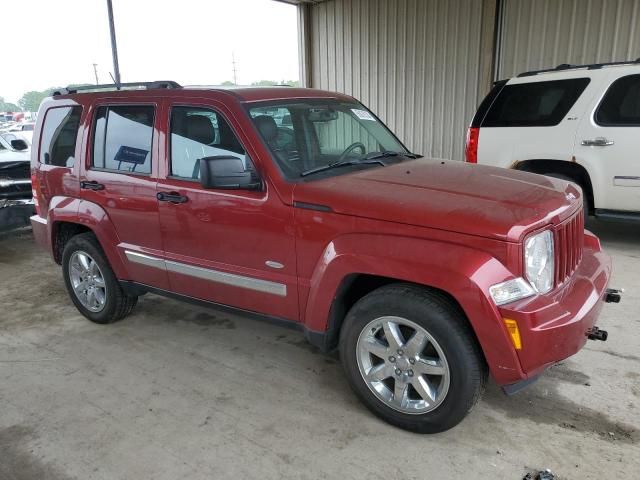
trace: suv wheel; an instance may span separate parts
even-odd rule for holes
[[[377,289],[359,300],[348,313],[340,336],[340,352],[343,365],[351,385],[357,395],[372,412],[386,421],[401,428],[420,433],[437,433],[453,427],[466,416],[481,396],[487,379],[487,369],[481,352],[458,307],[442,294],[407,284],[394,284]]]
[[[92,233],[84,233],[73,237],[69,240],[64,249],[62,259],[63,274],[66,287],[73,302],[80,312],[91,321],[102,324],[110,323],[118,320],[129,314],[137,302],[137,297],[126,295],[119,284],[98,242]]]

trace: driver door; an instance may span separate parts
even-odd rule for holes
[[[283,204],[264,178],[262,191],[205,189],[200,182],[199,159],[210,156],[233,156],[241,159],[247,169],[255,169],[252,156],[239,139],[232,116],[218,108],[181,103],[170,105],[165,166],[166,170],[159,180],[157,188],[162,238],[171,290],[183,295],[289,320],[298,321],[297,287],[293,220],[293,209]]]

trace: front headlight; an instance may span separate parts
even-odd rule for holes
[[[553,236],[551,231],[549,230],[530,236],[525,240],[524,247],[525,277],[536,291],[543,294],[548,292],[554,287],[554,251]]]

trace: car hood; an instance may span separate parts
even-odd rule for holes
[[[516,242],[527,232],[551,223],[560,223],[581,207],[581,192],[574,184],[561,180],[530,173],[453,161],[419,159],[400,163],[381,168],[375,168],[297,184],[293,192],[293,202],[329,207],[335,213],[438,229]]]
[[[30,150],[20,151],[2,150],[0,153],[0,168],[7,163],[22,162],[30,162],[31,156]]]

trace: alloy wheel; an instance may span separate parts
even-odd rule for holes
[[[88,253],[78,250],[71,255],[69,262],[69,276],[74,293],[83,306],[92,312],[99,312],[104,309],[106,301],[107,289],[104,277],[97,263]]]
[[[443,402],[448,392],[450,383],[450,370],[444,352],[433,336],[421,326],[405,318],[393,316],[384,316],[376,319],[368,323],[359,335],[357,343],[357,361],[360,373],[368,387],[380,401],[392,409],[406,414],[423,414],[434,410]]]

